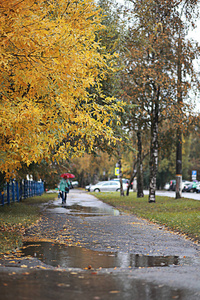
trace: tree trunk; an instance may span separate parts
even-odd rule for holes
[[[159,98],[160,90],[158,87],[156,100],[153,104],[152,113],[151,132],[151,137],[150,156],[150,163],[149,161],[150,169],[149,190],[149,203],[151,202],[155,202],[156,181],[158,166],[158,124],[159,104]]]
[[[129,184],[127,189],[126,196],[130,195],[129,194],[129,190],[131,187],[131,183],[135,180],[133,179],[137,176],[137,172],[136,167],[138,161],[136,159],[136,162],[134,162],[133,167],[133,171]],[[148,151],[147,153],[143,155],[142,159],[142,163],[143,165],[143,161],[146,156],[150,154],[149,153]]]
[[[137,171],[135,169],[135,165],[136,165],[135,163],[133,169],[134,171],[133,172],[130,180],[127,188],[126,195],[127,197],[129,195],[129,191],[133,182],[136,175],[137,175]]]
[[[143,188],[143,170],[142,153],[142,148],[141,133],[140,128],[137,132],[137,143],[138,147],[137,164],[137,197],[139,198],[144,197]]]
[[[124,193],[122,179],[122,171],[121,160],[121,156],[119,153],[119,159],[118,164],[119,168],[119,172],[120,186],[120,195],[123,196],[124,196]]]
[[[176,199],[178,199],[182,197],[182,134],[180,126],[179,126],[177,130],[177,138],[176,136],[177,141],[176,158]],[[181,56],[182,52],[181,37],[181,24],[180,26],[179,38],[178,43],[178,54],[177,71],[178,75],[177,90],[177,101],[180,106],[181,106],[182,100],[182,71]]]
[[[129,181],[128,188],[127,186],[126,196],[130,195],[129,194],[129,191],[131,187],[132,183],[134,179],[137,174],[137,171],[135,170],[137,162],[137,161],[133,163],[133,172]]]
[[[176,159],[176,199],[178,199],[182,197],[182,134],[180,128],[177,131],[177,142]]]

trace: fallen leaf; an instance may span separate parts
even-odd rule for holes
[[[27,265],[21,265],[21,268],[27,268]]]
[[[56,285],[59,287],[70,287],[70,284],[61,283]]]

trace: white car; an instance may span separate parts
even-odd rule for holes
[[[120,182],[116,181],[109,180],[111,181],[106,181],[100,182],[95,185],[92,185],[90,188],[90,192],[107,192],[116,191],[120,191]],[[123,184],[123,189],[126,190],[127,188],[127,184]]]
[[[78,181],[73,181],[71,182],[73,187],[78,187]]]
[[[168,191],[170,188],[170,184],[168,183],[166,183],[164,187],[164,189]]]
[[[188,186],[192,184],[192,182],[190,181],[183,180],[182,183],[182,191],[184,192],[187,188]]]
[[[125,191],[128,187],[129,183],[129,179],[123,178],[122,177],[123,188]],[[120,179],[118,178],[113,178],[115,179],[110,179],[112,180],[120,182]],[[130,188],[133,189],[133,183],[132,181],[131,186]],[[126,187],[125,189],[125,185],[126,183]]]
[[[90,191],[90,188],[92,184],[88,184],[90,185],[85,186],[85,190]]]

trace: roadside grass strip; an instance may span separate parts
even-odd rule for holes
[[[22,238],[26,228],[34,224],[39,220],[40,216],[40,208],[38,204],[42,204],[54,199],[57,195],[56,193],[54,194],[44,194],[41,196],[37,196],[25,199],[21,202],[17,203],[17,202],[13,203],[9,206],[6,205],[0,208],[0,253],[3,253],[11,251],[22,246]]]

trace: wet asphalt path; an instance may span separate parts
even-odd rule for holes
[[[171,233],[164,228],[131,215],[120,214],[120,212],[105,204],[83,191],[71,190],[65,208],[60,203],[61,201],[57,199],[49,204],[43,206],[43,216],[39,223],[28,230],[25,236],[27,243],[22,251],[24,255],[17,257],[17,253],[10,256],[0,262],[0,299],[42,299],[117,299],[129,299],[133,300],[142,299],[154,300],[177,299],[200,299],[200,246],[180,235]]]

